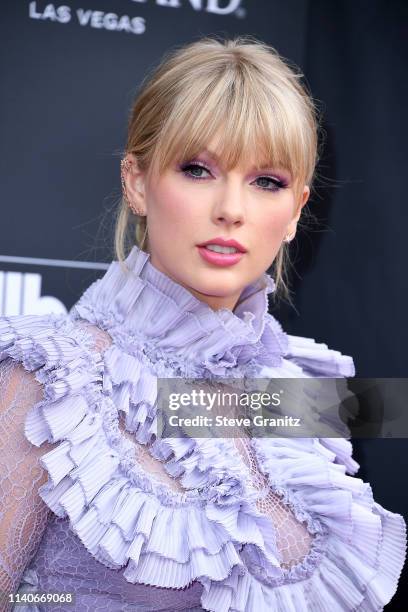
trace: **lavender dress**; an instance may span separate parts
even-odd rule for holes
[[[0,589],[34,593],[75,592],[75,604],[27,604],[26,610],[130,611],[137,610],[207,610],[219,612],[326,612],[382,610],[396,590],[407,547],[404,518],[375,503],[370,485],[353,476],[358,470],[349,440],[342,438],[296,438],[242,439],[156,438],[156,377],[347,377],[355,375],[353,359],[311,339],[287,335],[269,313],[267,296],[274,288],[274,281],[266,274],[245,289],[235,310],[213,310],[153,266],[144,252],[134,246],[126,261],[128,271],[114,261],[102,278],[91,285],[68,315],[2,317],[0,321],[0,378],[3,457],[1,477],[5,494],[0,502]]]

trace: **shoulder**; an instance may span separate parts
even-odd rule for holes
[[[326,343],[318,342],[312,338],[290,335],[288,335],[288,349],[283,358],[298,365],[307,373],[313,376],[326,377],[351,377],[355,376],[355,365],[352,357],[344,354],[337,350],[329,347]]]
[[[268,314],[267,321],[269,327],[273,332],[275,337],[279,338],[281,361],[280,367],[274,369],[276,376],[287,377],[295,377],[299,376],[314,377],[329,377],[333,378],[344,377],[354,377],[356,372],[353,357],[342,353],[338,350],[331,348],[324,342],[319,342],[312,338],[292,335],[288,334],[283,330],[281,325],[272,315]],[[262,371],[262,375],[268,376],[267,367]]]
[[[27,415],[25,426],[25,433],[30,442],[36,446],[41,445],[43,441],[55,442],[59,435],[63,433],[66,419],[63,415],[70,415],[71,420],[76,411],[74,407],[80,405],[80,397],[86,397],[88,387],[99,379],[97,341],[86,322],[73,321],[69,315],[20,315],[0,318],[0,364],[4,370],[6,362],[15,364],[18,377],[30,378],[33,389],[41,389],[41,393],[33,393],[32,409]],[[74,397],[78,400],[75,405],[71,402]],[[76,419],[80,419],[79,412]]]
[[[45,315],[21,315],[0,317],[0,361],[10,357],[23,363],[27,370],[32,371],[42,366],[51,367],[70,358],[81,348],[85,351],[91,348],[92,344],[91,338],[85,327],[72,320],[69,315],[61,314],[49,314]]]

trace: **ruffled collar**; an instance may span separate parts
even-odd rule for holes
[[[206,370],[215,375],[255,375],[260,365],[278,366],[287,348],[287,337],[280,325],[268,312],[268,294],[275,290],[274,280],[266,272],[259,278],[244,289],[234,310],[223,308],[216,311],[193,295],[185,288],[152,265],[149,254],[134,246],[123,264],[117,261],[112,262],[104,276],[91,285],[73,308],[73,315],[85,318],[109,331],[114,336],[124,338],[136,347],[143,346],[143,350],[153,362],[158,361],[169,364],[182,375],[205,375]]]

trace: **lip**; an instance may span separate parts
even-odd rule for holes
[[[234,239],[226,239],[222,237],[217,237],[197,245],[199,247],[204,247],[207,245],[212,244],[222,246],[227,246],[236,248],[240,253],[244,253],[248,251],[238,242]]]
[[[239,262],[244,255],[244,252],[231,253],[227,254],[214,252],[207,249],[203,246],[197,246],[198,250],[201,256],[205,261],[214,265],[224,267],[233,265]]]
[[[215,251],[210,251],[203,246],[198,246],[198,251],[203,259],[208,263],[218,266],[224,267],[228,266],[232,266],[237,263],[243,258],[244,254],[240,251],[237,253],[215,253]],[[213,242],[210,244],[214,244]]]

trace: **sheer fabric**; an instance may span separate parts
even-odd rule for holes
[[[47,479],[47,475],[39,463],[39,457],[53,446],[48,444],[37,449],[27,441],[24,435],[24,423],[26,414],[31,407],[42,398],[42,389],[32,373],[27,372],[21,365],[10,359],[0,362],[0,434],[1,440],[0,457],[0,591],[4,593],[15,592],[25,567],[35,553],[46,526],[50,511],[38,494],[38,489]]]
[[[79,589],[92,577],[93,589],[100,595],[88,596],[88,603],[81,598],[81,609],[96,610],[101,603],[100,593],[104,591],[106,582],[113,579],[112,572],[93,558],[69,530],[67,522],[53,516],[43,542],[39,545],[52,513],[38,495],[38,488],[47,481],[47,475],[39,461],[42,455],[52,449],[54,445],[47,443],[38,448],[29,443],[24,436],[24,422],[29,409],[43,398],[42,385],[35,379],[35,372],[27,372],[22,365],[9,358],[0,363],[0,414],[1,448],[0,479],[1,489],[0,512],[0,589],[6,593],[16,591],[24,571],[38,550],[37,557],[31,565],[37,571],[56,572],[59,565],[64,578],[60,578],[59,588],[64,592]],[[287,568],[300,562],[309,552],[313,537],[304,524],[297,521],[288,507],[268,486],[266,477],[260,472],[248,439],[236,438],[233,442],[243,461],[243,468],[248,470],[252,485],[260,494],[256,502],[257,509],[271,520],[270,528],[275,534],[282,567]],[[202,589],[201,585],[194,583],[191,588],[190,603],[193,607],[183,608],[190,598],[185,593],[175,597],[165,589],[144,585],[121,585],[118,591],[120,610],[126,610],[126,600],[121,592],[132,590],[139,603],[135,609],[130,602],[129,609],[164,610],[175,609],[192,610],[203,609],[193,605]],[[120,413],[120,428],[122,435],[133,442],[136,458],[141,470],[148,473],[171,490],[181,492],[185,490],[179,479],[171,476],[165,469],[163,462],[152,456],[147,445],[140,444],[131,432],[126,430],[123,417]],[[94,338],[93,350],[102,355],[113,341],[107,332],[82,320],[76,324]],[[47,588],[55,589],[55,582]],[[4,604],[5,611],[12,608]],[[143,608],[140,603],[142,598],[145,603]],[[43,580],[42,589],[47,586]],[[25,575],[30,579],[30,571]]]
[[[234,443],[250,472],[252,485],[260,492],[256,504],[258,510],[270,518],[276,537],[277,549],[280,554],[280,563],[281,567],[288,569],[304,559],[310,550],[314,536],[309,533],[304,523],[299,522],[288,507],[277,494],[272,491],[265,475],[260,472],[253,450],[247,438],[234,438]]]

